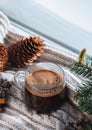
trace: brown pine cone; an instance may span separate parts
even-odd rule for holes
[[[30,37],[23,38],[14,42],[7,47],[8,52],[9,56],[9,60],[10,64],[14,67],[23,67],[24,65],[28,65],[39,57],[43,51],[44,47],[43,40],[38,37],[34,36],[30,36]]]
[[[7,97],[10,92],[10,89],[12,85],[10,82],[5,79],[2,79],[1,77],[0,82],[0,112],[2,112],[3,108],[2,110],[3,106],[4,105],[6,104]]]
[[[8,53],[6,47],[2,44],[0,42],[0,71],[3,71],[5,69],[8,62]]]

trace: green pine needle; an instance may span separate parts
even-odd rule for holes
[[[79,107],[82,111],[89,112],[87,113],[92,114],[92,58],[90,61],[88,58],[84,58],[85,56],[86,49],[83,49],[80,53],[79,57],[79,61],[74,62],[70,67],[70,70],[75,73],[75,74],[83,79],[82,81],[83,81],[82,85],[78,87],[77,94],[75,96],[75,100],[79,103]]]

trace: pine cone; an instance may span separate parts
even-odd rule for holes
[[[0,82],[0,98],[5,98],[10,91],[11,86],[12,86],[10,82],[5,79],[2,79],[1,77]]]
[[[12,86],[10,82],[5,79],[2,79],[1,77],[0,82],[0,112],[2,112],[3,108],[2,110],[3,105],[7,104],[6,103],[8,93],[9,94],[11,86]]]
[[[33,62],[35,60],[40,56],[43,51],[44,46],[43,41],[43,40],[38,37],[34,36],[30,36],[30,37],[23,38],[14,42],[8,46],[7,51],[8,49],[9,59],[10,64],[14,67],[23,67],[25,65],[29,65],[29,63]]]
[[[0,71],[3,71],[5,68],[8,62],[8,54],[7,50],[4,45],[3,46],[0,42]]]

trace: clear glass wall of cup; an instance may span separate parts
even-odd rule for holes
[[[55,111],[61,107],[64,101],[66,96],[65,81],[65,75],[63,69],[58,65],[54,63],[48,62],[37,62],[39,63],[34,63],[30,65],[26,71],[26,72],[19,71],[15,76],[15,81],[14,81],[16,85],[21,86],[22,84],[22,88],[24,88],[25,97],[25,101],[26,105],[29,110],[36,110],[38,114],[39,113],[49,113],[53,111]]]

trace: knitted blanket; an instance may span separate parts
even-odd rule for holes
[[[82,113],[75,108],[70,102],[66,101],[59,110],[48,115],[44,114],[36,114],[36,112],[34,111],[29,111],[24,103],[24,87],[22,85],[18,86],[13,85],[11,89],[11,90],[7,104],[8,104],[5,109],[3,113],[0,113],[0,130],[64,130],[65,124],[66,126],[68,122],[74,122],[82,118],[83,117]],[[12,81],[15,73],[14,71],[6,71],[1,74],[2,77],[8,79],[10,81]]]
[[[0,130],[64,130],[64,128],[68,123],[69,122],[75,122],[83,117],[83,115],[73,104],[68,101],[65,101],[65,102],[60,109],[59,109],[55,112],[50,113],[52,114],[38,114],[34,111],[29,111],[26,106],[24,102],[24,89],[23,85],[17,86],[13,84],[11,90],[10,94],[7,96],[9,97],[7,103],[9,105],[4,108],[4,112],[0,113]],[[78,84],[80,83],[76,76],[76,78],[74,78],[74,75],[70,74],[70,73],[67,67],[69,62],[70,62],[76,58],[76,54],[70,53],[69,51],[63,50],[65,49],[55,44],[53,44],[51,45],[46,43],[47,45],[47,51],[45,51],[43,55],[37,60],[40,61],[44,61],[42,60],[49,61],[47,60],[52,61],[61,65],[62,65],[64,70],[65,70],[66,80],[67,86],[72,89],[69,91],[74,91],[77,85]],[[10,31],[5,38],[6,44],[7,42],[9,43],[13,40],[19,37],[17,36],[19,35],[14,35],[13,32],[17,30],[19,33],[19,29],[18,29],[15,27],[11,26]],[[16,70],[11,70],[11,68],[8,69],[10,70],[1,73],[2,78],[4,78],[12,82],[13,82],[15,73],[16,73]],[[24,34],[27,35],[29,34],[25,33],[21,30],[20,30],[20,34],[24,36]],[[60,51],[59,48],[58,50],[55,48],[58,48],[60,47]],[[63,64],[64,62],[65,64]],[[18,69],[17,71],[19,71]],[[66,52],[68,53],[65,53]],[[66,65],[66,68],[65,66]]]

